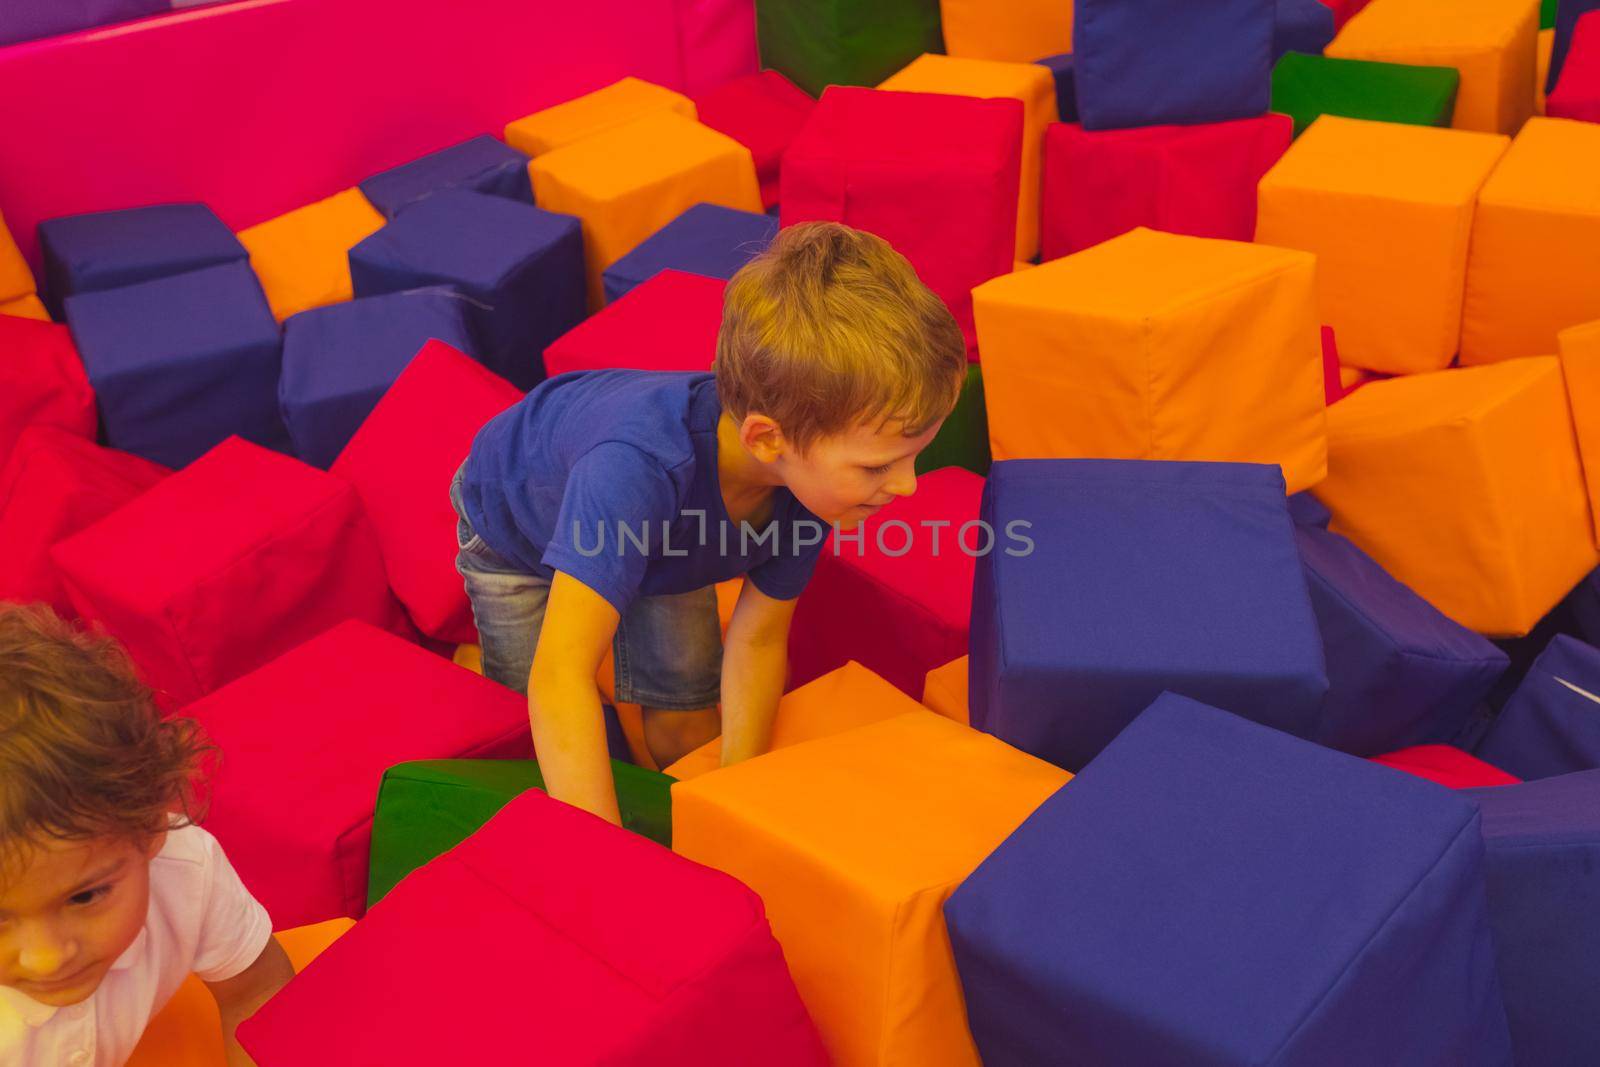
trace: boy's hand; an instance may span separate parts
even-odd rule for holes
[[[621,825],[596,676],[620,620],[612,604],[578,580],[558,570],[552,582],[528,684],[530,722],[536,755],[549,795]]]
[[[721,687],[723,732],[720,758],[724,767],[765,752],[770,748],[772,727],[787,678],[787,643],[796,600],[776,600],[762,593],[752,581],[745,581],[731,619],[725,640]]]
[[[250,1017],[294,976],[294,968],[276,937],[270,939],[255,961],[244,971],[230,979],[206,984],[219,1008],[227,1064],[231,1067],[254,1067],[254,1062],[237,1042],[236,1027]]]

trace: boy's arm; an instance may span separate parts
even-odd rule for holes
[[[723,734],[720,752],[723,767],[766,752],[770,748],[773,723],[787,680],[787,643],[796,600],[776,600],[761,592],[751,580],[745,581],[729,625],[725,641],[721,687]]]
[[[226,980],[206,983],[219,1007],[226,1060],[229,1067],[254,1067],[254,1062],[237,1042],[236,1027],[250,1017],[294,976],[293,966],[276,938],[270,938],[255,962],[239,974]]]
[[[549,795],[621,825],[596,676],[619,622],[619,614],[607,600],[575,578],[557,570],[551,587],[528,684],[529,714],[536,755]]]

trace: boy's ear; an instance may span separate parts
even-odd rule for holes
[[[763,462],[772,462],[781,456],[788,446],[778,423],[768,416],[753,412],[746,415],[739,428],[740,441],[753,456]]]

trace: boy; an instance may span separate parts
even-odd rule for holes
[[[233,1031],[293,975],[288,959],[272,936],[268,916],[240,882],[214,838],[193,823],[198,769],[208,750],[192,721],[161,718],[125,655],[109,638],[77,634],[46,609],[0,604],[0,1064],[4,1067],[121,1067],[149,1022],[192,970],[207,983],[219,1005],[229,1065],[250,1065]]]
[[[596,677],[609,646],[613,652],[617,701],[642,705],[646,745],[662,767],[721,733],[724,765],[764,752],[787,672],[787,639],[795,601],[809,578],[829,525],[851,530],[878,508],[915,490],[915,461],[954,406],[966,368],[964,341],[952,314],[885,241],[833,222],[788,227],[728,283],[713,374],[583,371],[550,379],[481,429],[451,489],[458,516],[459,563],[479,631],[486,676],[527,693],[534,744],[551,795],[619,823]],[[741,574],[746,578],[723,645],[713,586]]]

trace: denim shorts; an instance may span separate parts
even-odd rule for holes
[[[722,643],[715,588],[708,587],[687,593],[636,598],[620,618],[613,644],[616,701],[665,710],[698,710],[719,703]],[[493,551],[472,528],[461,501],[461,470],[457,470],[449,494],[458,518],[457,570],[463,578],[479,635],[485,676],[525,695],[551,583],[550,579],[523,571]]]

